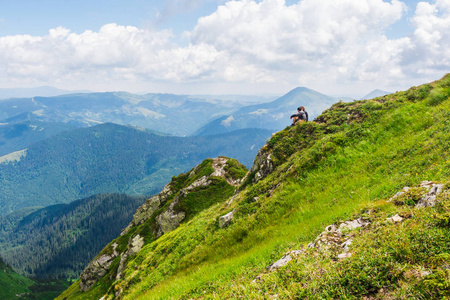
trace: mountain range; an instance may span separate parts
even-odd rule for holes
[[[108,92],[106,93],[84,93],[64,95],[52,97],[38,97],[15,99],[8,99],[0,101],[0,123],[7,124],[35,121],[65,123],[80,127],[90,126],[108,122],[124,125],[134,125],[174,135],[183,136],[190,135],[194,132],[203,124],[219,116],[235,110],[243,106],[240,102],[230,101],[196,99],[189,96],[168,94],[155,94],[139,95],[123,92]]]
[[[37,96],[46,97],[58,96],[58,95],[78,93],[87,93],[91,92],[86,90],[80,91],[74,91],[64,90],[48,86],[40,86],[42,87],[28,88],[0,88],[0,99],[16,98],[33,97]]]
[[[373,91],[366,95],[362,98],[360,99],[372,99],[378,97],[384,96],[392,93],[390,92],[388,92],[378,89],[373,90]]]
[[[271,102],[243,107],[231,114],[217,118],[205,125],[196,132],[196,135],[208,135],[229,132],[240,129],[247,128],[262,128],[274,131],[281,130],[291,123],[290,116],[295,113],[299,106],[304,106],[309,115],[310,121],[331,105],[336,102],[336,99],[307,88],[301,87],[293,90],[281,97]]]
[[[261,129],[246,129],[225,134],[206,137],[182,137],[162,136],[141,128],[106,123],[101,125],[64,132],[34,144],[26,149],[8,154],[0,157],[0,216],[21,208],[66,203],[100,193],[126,193],[132,195],[150,195],[158,191],[172,176],[189,169],[206,158],[221,155],[236,157],[247,166],[251,165],[255,154],[272,132]]]

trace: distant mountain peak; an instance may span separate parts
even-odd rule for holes
[[[371,92],[360,99],[372,99],[377,97],[384,96],[392,93],[390,92],[385,91],[378,89],[376,89]]]

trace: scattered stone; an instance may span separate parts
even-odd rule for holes
[[[351,257],[351,253],[347,252],[344,252],[340,254],[336,257],[341,260],[347,258]]]
[[[268,267],[268,271],[270,272],[280,268],[282,267],[292,260],[294,256],[295,257],[298,256],[304,253],[304,251],[302,250],[292,250],[287,253],[279,260],[274,263]]]
[[[410,190],[410,187],[405,187],[401,190],[403,191],[398,192],[392,197],[387,201],[390,202],[394,200],[398,197],[402,195],[406,192]]]
[[[349,253],[349,246],[352,244],[353,240],[351,237],[346,236],[345,232],[364,227],[370,224],[370,222],[361,218],[361,217],[352,221],[346,221],[340,224],[339,227],[333,224],[326,227],[324,231],[312,242],[307,245],[308,248],[316,248],[320,250],[329,249],[333,247],[337,247],[341,248],[345,251],[337,256],[340,259],[351,257],[351,253]],[[268,267],[268,270],[271,271],[280,267],[288,263],[292,259],[291,254],[294,253],[297,255],[304,252],[301,250],[295,250],[286,254],[278,261]]]
[[[392,217],[387,218],[387,221],[389,221],[393,223],[396,223],[401,222],[405,219],[397,214]]]
[[[353,240],[354,239],[350,238],[348,239],[340,245],[344,250],[345,251],[349,251],[349,246],[352,244]]]
[[[234,211],[232,211],[227,214],[220,217],[219,218],[219,227],[222,228],[223,228],[229,225],[231,222],[234,216]]]
[[[361,218],[356,219],[352,221],[347,221],[340,224],[339,229],[341,231],[346,229],[348,230],[352,230],[358,228],[367,226],[369,223],[369,222],[360,217]]]

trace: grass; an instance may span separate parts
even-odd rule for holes
[[[415,254],[425,249],[418,244],[426,241],[427,233],[424,229],[433,212],[426,209],[410,222],[412,229],[406,226],[398,233],[395,229],[400,226],[381,227],[380,233],[366,233],[356,245],[368,244],[367,250],[363,247],[349,260],[334,264],[328,257],[310,255],[279,272],[269,274],[262,284],[252,284],[254,278],[289,250],[300,249],[313,240],[327,225],[357,217],[371,209],[378,212],[377,218],[381,220],[397,211],[399,207],[385,201],[405,186],[416,186],[423,180],[445,181],[449,180],[450,118],[450,104],[448,100],[450,75],[440,81],[395,94],[381,97],[374,100],[337,104],[322,114],[315,123],[309,122],[278,132],[262,150],[271,154],[275,171],[253,185],[249,179],[233,202],[220,202],[203,211],[175,230],[148,245],[129,263],[123,280],[115,282],[108,294],[111,299],[114,292],[122,289],[124,299],[223,299],[227,298],[262,299],[277,295],[281,298],[332,298],[339,297],[351,299],[371,294],[383,298],[383,293],[437,297],[446,296],[444,291],[448,283],[447,270],[437,269],[432,278],[426,276],[405,281],[406,273],[424,266],[423,259]],[[450,251],[444,238],[448,233],[448,210],[444,207],[437,224],[444,224],[428,235],[441,241],[437,261]],[[218,228],[218,217],[233,210],[235,216],[231,225],[225,228]],[[405,243],[397,247],[391,242],[382,243],[387,235],[393,240],[405,239]],[[411,197],[412,203],[404,202],[404,211],[410,210],[415,198]]]

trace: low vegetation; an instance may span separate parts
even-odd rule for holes
[[[303,123],[279,132],[259,151],[270,171],[258,177],[261,167],[248,174],[239,193],[230,198],[218,201],[172,231],[144,246],[141,251],[128,262],[121,279],[109,280],[107,275],[85,293],[80,291],[78,281],[57,299],[95,299],[103,296],[107,299],[255,299],[342,298],[395,299],[426,298],[441,299],[449,296],[450,273],[449,206],[448,191],[443,193],[435,207],[414,208],[422,189],[416,188],[402,198],[392,201],[387,201],[405,186],[416,187],[424,180],[444,183],[450,181],[450,98],[450,74],[441,80],[405,91],[369,100],[335,104],[313,122]],[[328,225],[342,222],[362,216],[371,222],[369,226],[356,232],[350,250],[352,256],[340,261],[333,252],[309,250],[306,246]],[[306,253],[275,272],[267,272],[267,268],[289,251],[303,248]],[[218,218],[233,211],[234,217],[230,225],[223,228],[218,226]],[[386,219],[396,214],[403,216],[404,222],[393,224]]]

